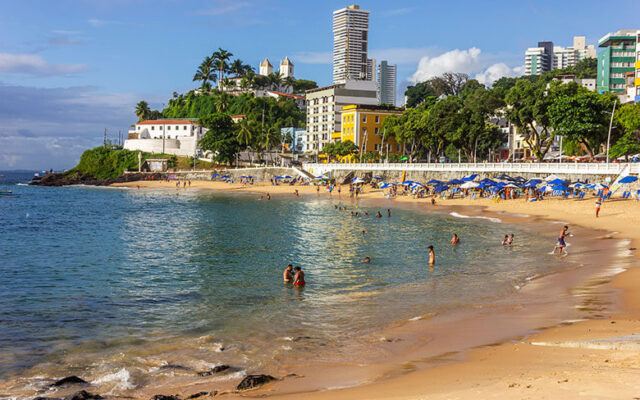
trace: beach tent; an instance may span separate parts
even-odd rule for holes
[[[460,187],[464,189],[476,188],[481,184],[470,181],[468,181],[466,182],[460,186]]]
[[[568,182],[561,179],[557,178],[557,179],[552,180],[547,183],[550,185],[564,185]]]
[[[634,182],[638,180],[638,177],[630,176],[626,176],[619,180],[618,183],[623,184],[629,184]]]
[[[427,184],[441,184],[442,182],[436,179],[433,179],[429,181],[428,180]]]
[[[478,174],[473,174],[462,178],[461,180],[465,182],[467,182],[474,181],[478,176]]]
[[[447,184],[454,185],[459,185],[464,183],[465,182],[459,179],[453,179],[448,182],[447,183]]]

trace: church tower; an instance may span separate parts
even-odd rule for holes
[[[266,59],[260,64],[259,69],[259,74],[265,76],[269,75],[269,74],[273,73],[273,67],[271,63],[269,62],[268,58],[264,58]]]
[[[294,64],[287,58],[289,57],[285,57],[284,61],[281,62],[279,71],[281,76],[286,77],[293,77],[294,75]]]

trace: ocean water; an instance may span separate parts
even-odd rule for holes
[[[20,198],[0,198],[0,378],[5,393],[34,394],[40,381],[77,373],[110,393],[125,394],[150,382],[166,364],[179,364],[199,371],[224,362],[253,373],[298,356],[316,359],[335,359],[344,342],[378,331],[387,325],[422,315],[491,302],[510,293],[528,277],[554,267],[539,262],[539,254],[549,252],[549,239],[515,226],[487,220],[393,208],[389,219],[385,207],[323,197],[258,199],[259,195],[214,193],[192,190],[168,191],[83,187],[50,188],[22,186],[32,174],[6,174],[0,181],[0,190],[13,190]],[[287,263],[303,267],[308,285],[302,290],[282,283],[282,272]],[[505,233],[515,233],[516,245],[507,249],[499,244]],[[428,268],[426,246],[436,247],[436,267]],[[462,243],[454,248],[448,243],[453,233],[460,235]],[[352,217],[350,211],[369,212],[369,216]],[[337,204],[348,206],[348,212],[334,209]],[[371,265],[362,262],[367,255],[372,259]],[[373,217],[380,208],[384,218]]]

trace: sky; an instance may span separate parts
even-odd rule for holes
[[[351,1],[268,0],[1,0],[0,5],[0,170],[21,169],[65,169],[74,167],[82,152],[102,143],[104,132],[113,140],[137,121],[134,112],[136,102],[144,99],[154,108],[162,108],[174,92],[184,93],[198,86],[192,80],[194,72],[202,60],[220,47],[257,69],[258,63],[267,56],[275,66],[287,55],[294,63],[296,78],[316,80],[320,85],[331,84],[332,11],[355,3]],[[562,46],[570,46],[574,35],[586,36],[588,44],[594,44],[607,33],[621,29],[640,29],[640,0],[618,0],[613,8],[601,0],[485,0],[362,1],[356,3],[370,12],[369,48],[371,57],[398,65],[398,89],[400,98],[408,85],[448,72],[464,72],[488,85],[498,77],[522,75],[525,49],[545,39]]]

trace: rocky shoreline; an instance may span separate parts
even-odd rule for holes
[[[115,183],[124,183],[136,181],[152,179],[153,180],[162,180],[165,176],[160,173],[149,174],[147,173],[138,173],[124,174],[115,178],[100,179],[95,177],[83,174],[65,172],[67,173],[57,173],[49,174],[39,179],[32,180],[29,184],[39,186],[59,186],[80,185],[103,186],[108,186]]]

